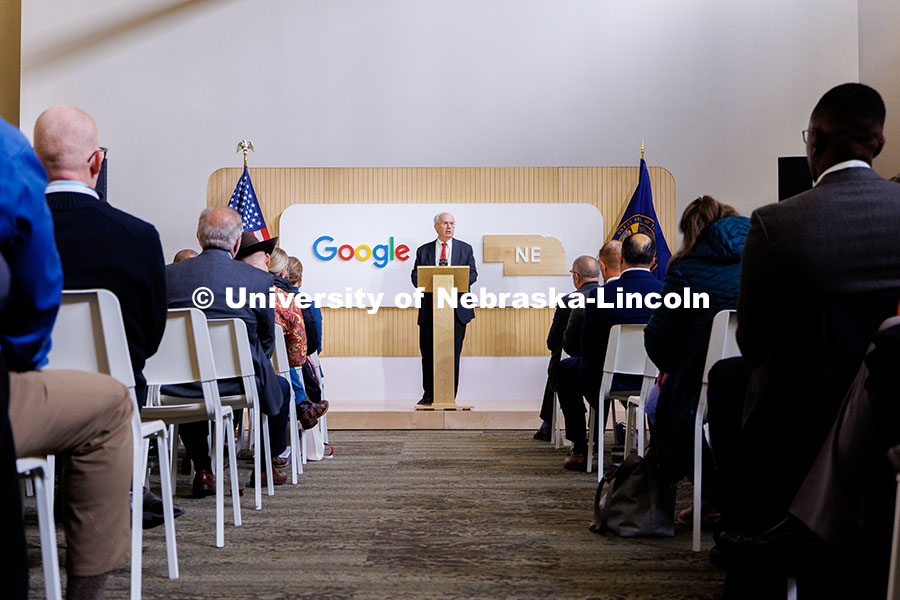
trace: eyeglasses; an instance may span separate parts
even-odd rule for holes
[[[102,153],[102,159],[105,160],[107,156],[108,150],[108,148],[104,147],[99,147],[97,151],[96,149],[90,156],[87,161],[89,164],[93,159],[93,158],[98,152]]]
[[[806,129],[801,131],[801,133],[802,139],[804,144],[808,143],[809,134],[814,132],[814,130],[812,129]]]
[[[573,269],[570,269],[569,272],[570,274],[574,274],[579,276],[583,276],[580,273]]]

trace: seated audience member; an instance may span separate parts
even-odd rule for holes
[[[173,261],[173,263],[178,263],[185,260],[198,256],[198,254],[195,250],[191,249],[182,249],[175,254]]]
[[[788,543],[771,545],[768,536],[741,536],[723,532],[718,543],[734,558],[767,570],[787,567],[798,575],[800,588],[813,597],[884,598],[890,563],[897,469],[888,457],[900,441],[900,381],[895,374],[900,360],[900,317],[893,317],[882,324],[843,402],[833,426],[790,506],[788,517],[780,528],[784,534],[790,533]]]
[[[655,241],[645,234],[635,234],[625,239],[622,244],[622,271],[619,277],[589,292],[579,340],[566,340],[565,346],[574,351],[581,349],[581,353],[559,363],[558,397],[566,423],[566,437],[573,442],[573,447],[563,465],[568,470],[583,471],[586,465],[587,437],[583,399],[587,399],[592,406],[599,407],[598,398],[606,347],[611,327],[617,324],[642,324],[649,321],[651,310],[642,304],[641,308],[597,307],[597,298],[602,289],[605,293],[605,302],[614,302],[618,292],[647,294],[660,291],[661,283],[650,271],[649,267],[655,255]],[[604,406],[598,412],[598,427],[602,433],[608,405],[604,400]]]
[[[292,368],[291,374],[297,408],[297,417],[304,429],[310,429],[327,410],[327,402],[313,403],[306,398],[304,389],[299,380],[295,384],[293,380],[297,375],[293,368],[301,368],[307,360],[307,341],[303,316],[299,307],[293,302],[287,303],[292,297],[288,295],[291,291],[290,286],[283,276],[288,274],[289,256],[279,248],[275,248],[272,253],[269,265],[269,272],[275,275],[276,292],[279,302],[276,308],[276,323],[282,327],[285,333],[289,364]]]
[[[322,323],[321,310],[311,301],[308,307],[301,309],[307,338],[307,356],[321,351],[322,345],[321,339]],[[320,405],[323,401],[321,391],[313,366],[309,360],[302,363],[301,369],[306,396],[312,402]],[[294,257],[289,257],[288,280],[295,293],[299,292],[302,281],[302,262]]]
[[[737,337],[743,357],[718,362],[710,373],[709,402],[710,442],[717,464],[723,465],[720,500],[725,529],[734,534],[764,534],[771,552],[775,546],[788,543],[794,532],[782,530],[789,509],[826,438],[868,346],[881,322],[895,313],[900,292],[900,187],[879,177],[869,166],[884,146],[884,104],[878,93],[866,85],[851,83],[832,88],[819,101],[803,134],[814,187],[788,200],[762,207],[753,212],[742,258]],[[757,584],[759,573],[748,575],[731,569],[728,576],[737,585]]]
[[[670,260],[661,293],[681,293],[687,288],[692,293],[706,293],[709,297],[709,308],[668,308],[663,304],[653,312],[645,330],[645,345],[649,357],[662,372],[667,374],[657,401],[651,445],[655,450],[664,483],[673,484],[689,473],[692,465],[694,418],[698,401],[713,317],[721,310],[736,308],[739,282],[741,254],[749,226],[749,219],[742,217],[730,206],[720,203],[710,196],[701,196],[690,203],[683,213],[679,227],[683,237],[682,246]],[[692,513],[690,509],[679,515],[680,521],[689,521]],[[710,476],[704,479],[704,484],[711,483],[714,478]]]
[[[561,356],[563,344],[563,335],[566,329],[571,311],[568,305],[569,300],[576,294],[584,295],[588,291],[599,285],[597,277],[585,278],[580,274],[586,270],[593,273],[596,264],[586,259],[591,257],[581,257],[574,262],[571,271],[576,290],[567,295],[564,300],[565,306],[556,306],[547,339],[547,347],[551,352],[550,361],[548,367],[548,375],[540,414],[542,425],[533,437],[537,440],[550,441],[550,430],[553,416],[554,404],[553,400],[557,387],[557,371]],[[605,280],[611,271],[604,271],[604,252],[616,255],[612,261],[607,255],[608,264],[614,264],[615,273],[618,277],[618,257],[620,253],[621,243],[617,241],[610,241],[600,249],[600,273]]]
[[[47,171],[49,183],[46,189],[46,199],[53,217],[56,246],[62,263],[64,289],[106,289],[115,294],[119,301],[135,380],[135,390],[139,406],[145,404],[147,388],[142,372],[146,359],[155,354],[163,335],[167,312],[165,266],[159,235],[152,225],[113,207],[102,199],[94,189],[105,154],[98,144],[98,131],[95,121],[81,109],[70,106],[58,106],[47,110],[38,117],[34,130],[35,152]],[[162,500],[144,488],[144,528],[160,525],[164,522]],[[181,516],[183,509],[176,507],[175,516]]]
[[[56,455],[60,486],[56,509],[66,536],[67,599],[103,598],[108,573],[128,559],[130,548],[130,494],[133,444],[131,422],[134,406],[127,388],[110,377],[94,373],[53,370],[37,371],[46,364],[51,341],[51,330],[60,304],[63,274],[53,237],[53,224],[44,196],[47,181],[44,170],[22,134],[0,119],[0,208],[4,224],[0,231],[0,248],[9,268],[14,292],[0,313],[0,372],[9,369],[9,416],[17,457]]]
[[[240,308],[230,308],[226,302],[226,287],[243,288],[247,298],[254,293],[264,293],[267,299],[274,279],[267,271],[268,254],[274,246],[275,240],[258,241],[249,233],[242,248],[242,222],[240,214],[228,207],[206,208],[199,217],[197,235],[202,251],[199,256],[166,266],[170,309],[194,307],[192,295],[198,287],[206,287],[212,292],[214,300],[204,311],[208,318],[240,318],[246,325],[255,371],[261,411],[269,417],[270,442],[274,457],[284,450],[290,395],[290,383],[275,374],[270,360],[274,347],[275,310],[247,302]],[[187,454],[193,462],[195,471],[193,490],[195,498],[215,494],[207,436],[206,421],[180,425],[180,430]],[[203,394],[197,384],[166,387],[164,393],[185,397],[198,397]],[[222,396],[243,394],[240,381],[219,381],[219,391]],[[273,483],[281,485],[287,477],[277,469],[273,474]],[[248,257],[257,267],[232,258]],[[267,484],[266,473],[264,469],[261,478],[263,485]],[[255,477],[251,477],[250,485],[255,485]]]

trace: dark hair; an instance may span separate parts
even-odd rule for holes
[[[856,122],[860,124],[874,124],[883,127],[886,112],[885,105],[879,93],[874,89],[866,85],[858,83],[846,83],[834,87],[824,94],[813,109],[812,116],[817,119],[839,122]]]
[[[813,110],[810,121],[817,135],[829,139],[836,157],[844,159],[857,158],[870,161],[877,153],[883,141],[883,128],[886,112],[884,103],[878,92],[865,84],[847,83],[835,87],[824,94]]]
[[[691,252],[702,234],[708,226],[722,218],[740,215],[732,206],[720,203],[711,196],[703,195],[694,200],[686,207],[679,224],[679,228],[683,235],[681,248],[670,258],[669,265],[673,264],[687,255]]]
[[[631,265],[650,265],[656,253],[656,246],[654,237],[649,234],[645,234],[649,241],[643,242],[635,239],[635,236],[640,234],[632,234],[623,240],[622,245],[622,253],[624,261]]]

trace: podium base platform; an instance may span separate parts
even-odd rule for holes
[[[418,405],[414,407],[418,411],[425,411],[446,410],[450,411],[459,410],[468,411],[473,409],[473,406],[462,406],[454,404],[441,404],[436,403],[429,405]]]

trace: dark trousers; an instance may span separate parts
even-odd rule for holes
[[[584,402],[586,398],[590,405],[596,408],[598,404],[600,378],[583,376],[582,359],[575,357],[560,361],[557,372],[557,392],[566,427],[566,438],[573,443],[573,453],[585,453],[587,448],[587,440]],[[599,423],[604,423],[609,404],[605,402],[604,413],[604,419]]]
[[[5,363],[0,356],[0,539],[4,540],[8,558],[0,562],[0,577],[4,583],[4,595],[16,600],[28,598],[28,569],[21,497],[16,465],[16,453],[8,414],[9,400],[9,377]]]
[[[422,370],[423,398],[433,399],[433,332],[432,323],[419,326],[419,345],[422,358]],[[458,390],[459,374],[459,362],[466,329],[466,324],[461,323],[458,318],[454,318],[454,398]]]
[[[208,421],[199,421],[180,425],[179,433],[184,444],[187,457],[192,461],[195,471],[204,470],[211,471],[211,460],[209,455],[208,426]],[[278,414],[268,416],[268,425],[271,449],[273,458],[285,451],[287,438],[286,431],[289,418],[290,396],[290,383],[282,377],[276,376],[277,381],[283,398],[283,402]],[[236,416],[236,423],[240,418]]]

